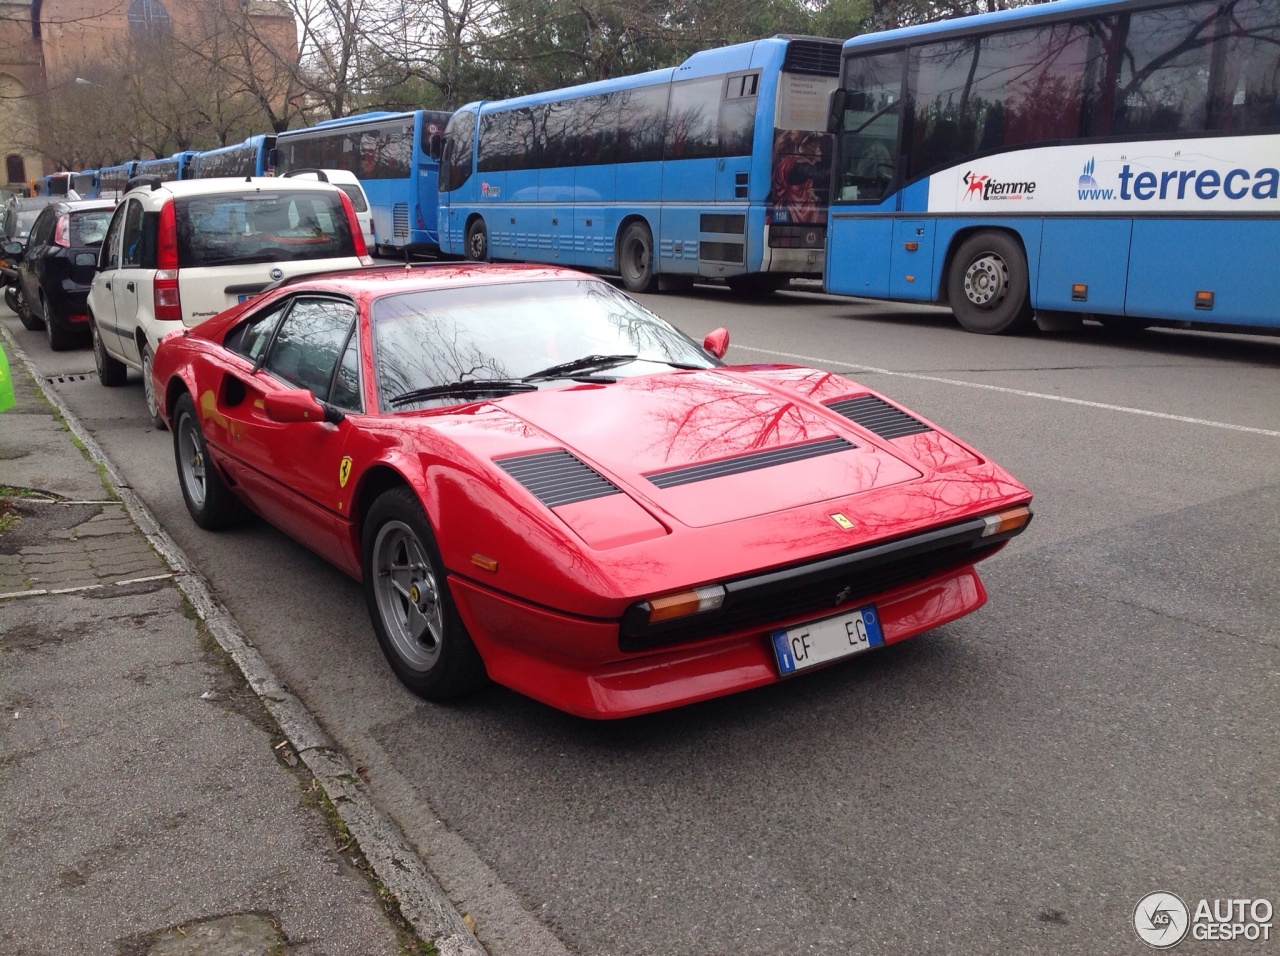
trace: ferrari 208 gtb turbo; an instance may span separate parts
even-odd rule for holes
[[[391,667],[408,688],[430,701],[455,697],[489,679],[563,710],[591,718],[635,715],[764,685],[921,633],[978,609],[987,597],[974,566],[1027,527],[1031,492],[985,456],[863,385],[827,371],[779,365],[725,366],[728,333],[718,328],[700,345],[603,280],[558,268],[467,263],[363,270],[296,279],[160,341],[152,366],[157,404],[172,430],[179,483],[191,516],[203,528],[225,527],[253,511],[362,582],[374,630]]]

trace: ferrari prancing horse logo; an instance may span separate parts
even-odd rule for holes
[[[339,479],[340,487],[345,487],[349,477],[352,465],[352,460],[350,456],[344,456],[341,461],[339,469]]]
[[[854,527],[854,523],[842,513],[837,512],[829,515],[830,518],[841,528],[845,530],[850,530]]]

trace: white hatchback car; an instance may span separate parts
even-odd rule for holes
[[[123,195],[108,228],[88,298],[89,321],[99,381],[108,387],[123,384],[129,367],[142,372],[149,414],[159,427],[150,364],[158,339],[176,329],[195,325],[289,277],[337,269],[354,269],[373,264],[350,198],[334,184],[302,179],[245,178],[161,182],[154,180],[135,185]]]
[[[352,203],[368,249],[373,250],[377,245],[372,211],[364,188],[357,176],[351,171],[340,169],[323,169],[299,168],[283,174],[287,178],[298,178],[325,181],[335,185],[348,195]]]

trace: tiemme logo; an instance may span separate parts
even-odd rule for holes
[[[961,178],[966,187],[963,198],[967,200],[975,198],[985,201],[998,200],[1019,200],[1032,198],[1036,188],[1035,181],[1000,181],[986,174],[979,174],[969,171]]]
[[[1104,188],[1094,179],[1095,161],[1091,157],[1078,180],[1078,199],[1082,201],[1102,200],[1145,201],[1156,199],[1164,200],[1207,201],[1222,198],[1235,201],[1249,199],[1264,200],[1280,198],[1280,169],[1269,167],[1253,170],[1238,167],[1225,172],[1215,169],[1144,170],[1136,172],[1126,162],[1119,174],[1119,188]]]

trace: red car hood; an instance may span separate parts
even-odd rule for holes
[[[504,399],[501,407],[559,442],[640,500],[648,500],[688,527],[702,527],[817,503],[920,478],[921,472],[832,412],[780,388],[753,381],[749,374],[707,369],[625,379],[614,384],[552,389]]]

